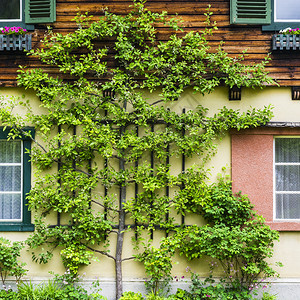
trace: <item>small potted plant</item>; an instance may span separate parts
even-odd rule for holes
[[[300,49],[300,28],[297,28],[293,29],[289,27],[279,31],[279,34],[274,34],[272,40],[272,50],[295,50]]]
[[[31,48],[31,41],[32,35],[27,33],[27,30],[21,27],[15,27],[17,26],[9,27],[5,26],[0,28],[0,51],[7,50],[30,50]]]

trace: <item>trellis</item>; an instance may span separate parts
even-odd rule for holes
[[[155,127],[161,125],[169,126],[171,125],[162,120],[156,120],[158,121],[149,123],[152,133],[156,131]],[[180,165],[182,174],[186,171],[186,156],[182,153],[180,160],[181,160]],[[66,226],[71,226],[69,225],[62,224],[61,215],[58,211],[57,214],[56,225],[52,225],[49,227]],[[149,153],[150,157],[150,161],[151,169],[154,170],[155,159],[155,155],[153,151]],[[124,227],[136,228],[139,226],[143,226],[146,228],[149,224],[139,224],[135,222],[135,224],[128,224]],[[134,188],[134,196],[136,200],[139,193],[139,186],[135,181]],[[166,185],[164,193],[168,198],[170,195],[170,186]],[[185,215],[181,214],[179,226],[185,225]],[[103,190],[104,197],[108,196],[109,191],[108,187],[104,185]],[[168,232],[161,226],[158,223],[154,228],[160,230],[165,230],[165,235],[168,236]],[[135,130],[138,137],[140,131],[140,127],[133,124],[129,124],[128,126],[135,126]],[[72,134],[75,135],[77,134],[77,126],[75,125],[72,130]],[[62,164],[61,160],[59,158],[58,163],[58,171],[60,171]],[[107,169],[108,161],[105,157],[103,167]],[[108,210],[105,206],[104,211],[105,220],[107,220],[107,214]],[[166,162],[168,166],[170,163],[170,155],[167,155]],[[139,164],[139,160],[135,160],[135,167],[138,168]],[[59,135],[62,129],[60,124],[57,130]],[[93,162],[90,159],[88,163],[90,169]],[[168,212],[165,217],[167,222],[170,216]],[[113,229],[119,229],[119,225],[113,225]],[[170,151],[170,145],[167,145],[167,153],[171,152]],[[151,240],[154,236],[153,230],[151,230]],[[186,135],[185,128],[182,131],[182,135]],[[185,108],[182,109],[182,115],[186,112]],[[138,238],[136,230],[135,232],[135,238]],[[119,206],[121,206],[121,199],[119,199]],[[73,161],[73,166],[75,169],[75,161]],[[107,117],[107,111],[103,114]],[[61,185],[61,181],[59,179],[59,185]],[[61,144],[59,141],[58,148]],[[180,189],[184,189],[183,185]],[[92,191],[89,192],[92,193]]]

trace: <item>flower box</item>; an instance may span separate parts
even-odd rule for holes
[[[32,41],[32,36],[31,34],[19,35],[8,35],[0,34],[0,51],[7,50],[5,51],[25,50],[29,50],[31,49]]]
[[[272,40],[272,50],[300,50],[300,35],[296,34],[274,34]]]

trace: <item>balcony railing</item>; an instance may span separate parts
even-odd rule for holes
[[[29,50],[31,49],[32,41],[32,36],[31,34],[19,35],[5,35],[1,34],[0,37],[0,51],[6,51]]]

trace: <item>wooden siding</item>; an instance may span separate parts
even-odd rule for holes
[[[198,0],[191,1],[185,0],[148,0],[146,7],[153,11],[159,11],[166,10],[172,15],[178,14],[183,19],[188,30],[199,30],[203,29],[204,13],[210,3],[213,14],[212,20],[216,21],[219,29],[211,39],[211,45],[215,46],[221,41],[225,41],[224,49],[233,56],[241,54],[244,49],[247,49],[246,63],[254,63],[263,59],[267,54],[271,52],[271,39],[273,32],[263,32],[260,25],[230,25],[229,19],[230,5],[229,0],[212,0],[208,1]],[[132,2],[124,0],[107,0],[103,1],[91,0],[57,0],[56,11],[57,9],[56,21],[53,25],[54,31],[65,33],[75,30],[75,27],[72,21],[78,11],[89,11],[96,19],[103,14],[103,9],[106,8],[118,14],[126,14],[130,9]],[[300,86],[300,50],[291,51],[273,51],[270,55],[272,59],[267,68],[273,78],[277,79],[279,84],[285,86]],[[29,57],[24,53],[16,51],[0,51],[0,86],[15,86],[17,70],[20,64],[32,67],[41,67],[38,61]],[[40,41],[46,30],[47,24],[37,25],[32,38],[32,48],[40,47]],[[158,28],[159,32],[158,36],[162,40],[166,39],[171,32],[163,28]]]

